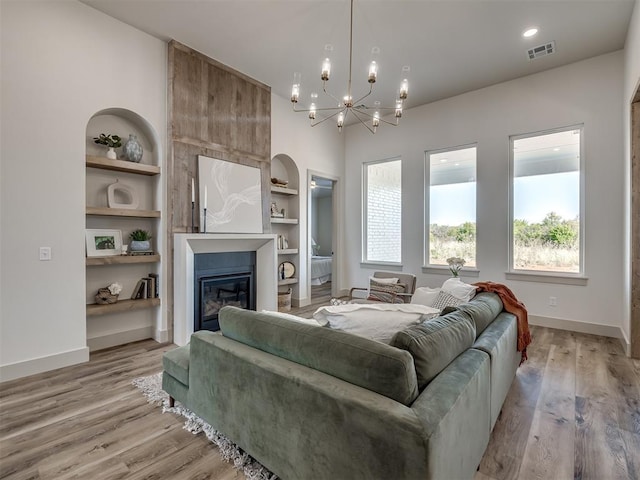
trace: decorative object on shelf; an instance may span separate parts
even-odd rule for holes
[[[285,209],[279,209],[276,202],[271,202],[271,208],[270,206],[271,216],[273,218],[284,218],[285,216]]]
[[[201,230],[205,233],[209,231],[216,233],[263,233],[262,214],[261,173],[259,168],[198,155],[199,177],[200,205],[203,209],[204,215],[201,225]],[[208,198],[208,190],[213,194]]]
[[[334,47],[328,44],[325,48],[326,57],[321,68],[322,91],[327,95],[327,106],[321,108],[314,103],[319,100],[316,92],[311,93],[311,102],[308,109],[295,109],[299,100],[301,79],[300,73],[294,73],[294,79],[291,94],[292,107],[295,112],[307,112],[312,127],[324,122],[329,119],[337,117],[337,126],[340,133],[349,113],[372,133],[375,133],[380,122],[393,126],[397,126],[402,115],[403,103],[408,95],[408,81],[405,77],[401,82],[397,98],[393,106],[382,107],[379,101],[375,101],[372,107],[364,104],[364,99],[373,93],[373,84],[377,81],[378,65],[376,60],[380,52],[379,47],[373,47],[371,52],[372,60],[369,67],[368,77],[369,91],[356,99],[352,95],[352,68],[353,60],[351,54],[353,50],[353,0],[351,0],[349,42],[349,60],[348,81],[346,95],[335,96],[327,91],[327,84],[329,80],[331,68],[330,55]],[[390,122],[382,119],[380,114],[385,111],[395,111],[395,122]],[[406,76],[410,69],[408,66],[402,66],[402,76]],[[316,121],[317,112],[322,112],[325,116]],[[334,104],[341,97],[337,108]]]
[[[124,143],[123,152],[126,160],[137,163],[139,163],[142,158],[143,153],[143,149],[141,145],[137,140],[137,136],[133,134],[129,134],[129,138],[125,144]]]
[[[122,286],[119,282],[115,282],[104,288],[100,288],[95,296],[95,302],[98,304],[114,304],[118,301],[118,297],[122,290]]]
[[[122,235],[120,230],[106,229],[86,229],[86,253],[87,257],[95,257],[121,255],[122,251]]]
[[[137,209],[139,205],[139,197],[137,192],[130,186],[120,183],[117,179],[116,182],[107,186],[107,202],[109,208],[132,209]],[[116,198],[123,198],[123,203],[119,202]]]
[[[151,250],[150,244],[151,234],[147,230],[137,229],[133,231],[129,235],[131,240],[130,245],[130,250],[133,252],[147,252]]]
[[[279,279],[283,280],[291,278],[295,275],[296,269],[294,264],[289,261],[285,261],[280,264],[279,269]]]
[[[129,244],[123,244],[122,247],[122,255],[127,255],[128,251]]]
[[[286,291],[282,292],[278,291],[278,311],[282,312],[291,311],[291,299],[292,289],[290,288]]]
[[[280,250],[284,250],[289,248],[288,239],[283,235],[278,235],[277,238],[277,249]]]
[[[271,180],[272,185],[282,187],[287,187],[288,183],[288,181],[279,179],[278,178],[272,177]]]
[[[466,262],[463,258],[455,257],[451,257],[446,260],[453,277],[459,277],[459,272]]]
[[[108,150],[106,156],[110,159],[117,159],[116,153],[114,149],[119,147],[122,145],[120,136],[113,134],[106,134],[102,133],[97,137],[92,138],[96,144],[107,146]]]

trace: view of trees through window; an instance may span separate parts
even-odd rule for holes
[[[447,258],[458,257],[465,259],[465,266],[472,267],[476,266],[476,146],[428,153],[426,162],[429,173],[429,185],[428,192],[429,204],[428,263],[432,265],[447,265]]]
[[[525,270],[576,273],[581,272],[580,205],[580,145],[581,129],[573,128],[540,135],[512,138],[513,178],[512,239],[512,270]]]

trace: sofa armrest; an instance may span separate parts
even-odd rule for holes
[[[433,379],[411,406],[424,428],[424,434],[427,439],[428,467],[431,478],[472,478],[488,444],[491,430],[490,405],[490,358],[485,352],[469,349],[464,352]]]

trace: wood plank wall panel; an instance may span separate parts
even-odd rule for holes
[[[640,87],[631,106],[631,205],[631,310],[630,327],[631,356],[640,360]]]
[[[191,178],[196,179],[196,200],[195,227],[199,231],[198,167],[197,156],[202,155],[259,168],[261,172],[263,204],[262,208],[263,232],[271,232],[269,209],[270,193],[271,92],[269,87],[173,40],[169,42],[168,57],[168,125],[169,153],[166,172],[167,210],[167,228],[166,237],[168,258],[167,265],[167,297],[163,302],[168,310],[168,322],[172,326],[173,318],[173,233],[191,232]]]

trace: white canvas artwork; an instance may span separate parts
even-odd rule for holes
[[[207,206],[206,232],[213,233],[262,233],[262,212],[261,173],[259,168],[239,164],[203,156],[198,156],[199,176],[199,191],[201,210],[200,214],[201,220],[204,214],[203,207]]]

